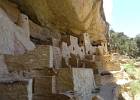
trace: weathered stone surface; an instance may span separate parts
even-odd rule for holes
[[[56,88],[58,92],[64,92],[68,91],[73,90],[74,87],[73,80],[72,70],[71,70],[67,68],[61,68],[58,73],[58,76],[56,78],[56,83],[57,81]]]
[[[28,16],[22,13],[19,15],[19,19],[18,24],[24,31],[27,38],[30,38],[30,33],[29,20]]]
[[[29,51],[34,49],[35,47],[33,43],[32,43],[28,37],[26,37],[26,33],[23,29],[12,22],[4,11],[4,10],[0,8],[0,31],[1,29],[0,34],[0,53],[3,54],[15,54],[20,53],[20,54],[25,52],[26,50],[28,51],[29,49]]]
[[[75,91],[79,93],[84,95],[91,94],[93,89],[94,89],[95,84],[94,82],[94,78],[92,69],[80,68],[74,68],[70,69],[66,68],[62,68],[64,69],[60,69],[58,73],[57,82],[56,87],[57,85],[57,90],[60,92]]]
[[[55,29],[53,29],[53,30],[48,28],[42,27],[39,25],[30,20],[29,21],[30,29],[30,33],[32,37],[42,40],[44,40],[44,41],[48,39],[49,38],[53,38],[60,39],[61,37],[60,33]]]
[[[43,45],[41,46],[37,46],[37,48],[35,50],[31,51],[28,52],[22,55],[16,55],[14,56],[10,55],[6,55],[6,58],[5,59],[8,66],[8,68],[11,72],[16,71],[21,71],[25,70],[27,71],[32,69],[33,70],[36,72],[36,71],[41,74],[40,72],[41,70],[42,74],[46,72],[44,71],[47,71],[47,68],[52,68],[53,66],[53,51],[52,46],[47,46]]]
[[[56,86],[55,77],[56,76],[52,76],[48,77],[39,77],[35,78],[34,83],[34,94],[37,95],[45,95],[43,96],[50,94],[56,93],[55,84]]]
[[[81,37],[83,41],[83,43],[85,47],[85,53],[88,55],[93,55],[96,51],[96,47],[94,45],[94,48],[91,44],[90,37],[88,33],[84,33]]]
[[[0,0],[0,6],[3,10],[4,8],[4,10],[7,14],[10,19],[15,23],[17,23],[19,19],[20,11],[21,10],[19,10],[17,5],[13,3],[8,1],[9,0]]]
[[[103,1],[101,0],[63,0],[59,1],[55,0],[54,1],[50,0],[38,0],[34,2],[35,1],[29,0],[21,0],[23,1],[15,0],[9,0],[15,2],[18,4],[22,11],[26,12],[27,16],[28,15],[35,21],[43,26],[57,29],[62,32],[67,32],[69,31],[75,34],[79,34],[85,32],[91,33],[90,34],[94,40],[106,40],[105,37],[104,33],[107,31],[107,27],[104,15],[103,8]]]
[[[27,87],[28,89],[27,84],[29,83],[25,82],[16,82],[12,83],[8,82],[10,83],[0,83],[0,100],[29,100],[28,97],[28,92]]]
[[[69,49],[71,54],[78,55],[80,49],[78,43],[78,38],[73,36],[70,36],[70,44]]]
[[[120,65],[119,61],[118,63],[117,60],[112,59],[112,55],[108,55],[110,54],[102,56],[102,60],[104,69],[110,71],[120,71],[121,70]]]
[[[78,67],[78,63],[79,61],[78,62],[79,58],[78,57],[72,54],[70,54],[71,56],[69,59],[69,63],[70,67],[77,68]]]
[[[0,55],[0,76],[6,74],[8,74],[8,70],[7,66],[5,62],[4,56],[2,55]]]

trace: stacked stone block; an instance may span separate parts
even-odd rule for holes
[[[51,44],[49,45],[38,45],[35,50],[26,53],[22,55],[11,56],[7,55],[6,56],[6,61],[8,65],[8,70],[12,73],[16,72],[16,75],[25,78],[29,78],[33,79],[32,88],[32,92],[33,100],[72,100],[72,98],[76,98],[76,100],[91,100],[92,96],[93,96],[92,92],[96,87],[97,82],[94,81],[99,79],[93,77],[98,75],[98,69],[96,63],[97,57],[96,52],[97,54],[97,47],[92,46],[90,42],[90,41],[85,40],[89,38],[87,33],[86,35],[87,37],[83,40],[85,44],[83,45],[79,45],[79,38],[72,36],[65,36],[67,37],[65,38],[69,40],[62,41],[60,42],[59,40],[51,38]],[[91,51],[90,52],[89,55],[87,50]],[[87,44],[91,45],[88,48]],[[91,99],[84,99],[87,97]],[[60,98],[60,94],[62,97],[64,98]]]
[[[22,80],[18,81],[8,80],[4,80],[6,81],[1,81],[0,84],[0,100],[32,100],[32,88],[28,87],[31,85],[32,87],[32,82],[30,85],[30,80]]]
[[[93,96],[92,92],[96,87],[94,79],[94,77],[92,69],[84,68],[74,68],[70,69],[64,68],[62,69],[60,69],[58,75],[57,74],[57,79],[56,83],[57,82],[56,86],[58,91],[61,93],[61,92],[67,94],[68,92],[71,93],[75,94],[79,94],[79,98],[81,95],[81,99],[79,100],[91,100],[92,95]],[[86,96],[89,98],[91,99],[84,99],[85,95]],[[78,99],[78,96],[77,97]]]

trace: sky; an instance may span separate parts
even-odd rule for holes
[[[104,8],[107,21],[110,23],[112,29],[117,32],[125,32],[123,33],[130,37],[134,37],[138,34],[140,33],[140,7],[139,3],[140,5],[140,0],[104,0]]]

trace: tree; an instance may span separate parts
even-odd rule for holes
[[[139,50],[138,55],[140,55],[140,34],[138,34],[135,39],[137,44],[138,50]]]
[[[114,30],[110,30],[109,32],[110,40],[109,42],[111,51],[117,52],[123,55],[127,55],[131,57],[136,57],[138,52],[138,50],[137,43],[135,38],[130,38],[127,36],[122,32],[115,32]],[[139,48],[140,46],[140,37],[139,39]]]

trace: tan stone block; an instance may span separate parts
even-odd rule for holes
[[[64,69],[60,69],[58,73],[57,80],[57,85],[56,83],[57,89],[60,92],[73,91],[77,91],[78,93],[82,93],[83,95],[90,94],[91,94],[92,90],[93,90],[95,85],[93,71],[92,69],[84,68],[74,68],[70,69],[66,68],[62,68]]]
[[[0,94],[3,95],[1,94],[6,95],[6,94],[13,95],[28,95],[27,87],[28,83],[26,82],[21,82],[9,83],[11,82],[7,83],[6,82],[4,83],[0,83]]]
[[[34,94],[40,95],[44,95],[56,93],[55,85],[56,86],[55,76],[50,76],[52,77],[36,77],[34,81]]]
[[[5,61],[6,59],[6,63],[8,66],[8,70],[12,72],[15,71],[21,71],[26,70],[24,71],[28,70],[26,71],[33,69],[40,69],[49,68],[53,68],[53,50],[52,46],[51,46],[39,45],[41,46],[36,46],[38,47],[34,50],[26,53],[22,55],[16,55],[14,56],[10,55],[6,55]]]
[[[73,87],[74,83],[73,85],[73,79],[72,70],[71,70],[68,68],[61,68],[61,70],[60,68],[57,76],[56,79],[56,90],[59,92],[64,92],[73,90],[74,86]]]

